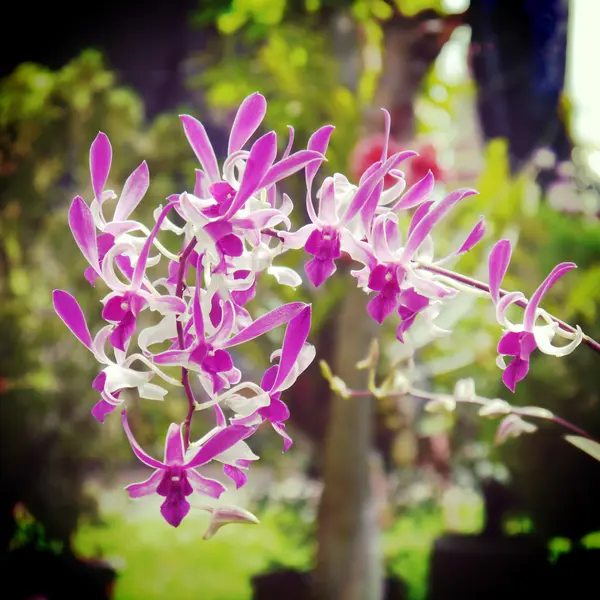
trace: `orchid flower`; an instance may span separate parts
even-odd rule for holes
[[[543,353],[555,356],[564,356],[573,352],[583,339],[583,334],[578,325],[574,334],[565,331],[539,307],[542,298],[561,277],[577,266],[572,263],[561,263],[554,268],[537,289],[529,301],[525,297],[521,292],[513,292],[501,295],[500,287],[510,263],[512,249],[509,240],[499,240],[491,251],[489,258],[489,280],[490,294],[495,305],[497,321],[504,327],[504,332],[498,344],[498,365],[503,371],[502,379],[507,388],[514,392],[517,383],[525,378],[529,370],[530,355],[537,348]],[[523,323],[518,324],[511,323],[506,316],[507,309],[514,303],[525,304]],[[571,340],[567,345],[554,347],[551,342],[555,335]],[[540,316],[546,325],[535,325]],[[506,365],[504,356],[512,357],[510,363]]]
[[[169,390],[152,382],[155,376],[186,393],[187,416],[168,428],[163,461],[152,458],[136,443],[123,409],[122,426],[137,459],[156,470],[147,481],[127,486],[131,498],[157,493],[164,498],[160,513],[170,525],[178,527],[191,508],[187,498],[195,491],[218,499],[226,487],[195,470],[214,460],[222,465],[224,475],[239,488],[246,483],[250,466],[258,459],[245,440],[267,421],[282,438],[284,453],[293,442],[285,427],[290,413],[281,396],[311,364],[316,354],[309,340],[311,305],[293,300],[257,317],[251,303],[264,273],[295,290],[303,281],[291,267],[274,265],[275,258],[289,250],[303,248],[311,257],[304,269],[313,286],[321,286],[336,270],[336,262],[344,252],[363,267],[352,272],[360,289],[372,295],[366,311],[380,324],[394,312],[401,318],[395,334],[401,342],[418,317],[436,334],[447,333],[434,323],[442,308],[463,287],[485,293],[486,285],[440,266],[473,248],[485,234],[483,219],[477,222],[458,249],[434,261],[434,229],[456,205],[475,191],[458,189],[437,202],[430,198],[436,181],[430,171],[408,189],[399,165],[416,153],[400,150],[389,157],[391,122],[384,110],[385,132],[373,164],[365,165],[357,186],[340,173],[325,177],[316,195],[318,209],[313,204],[313,182],[323,162],[334,127],[325,125],[310,137],[306,150],[292,152],[294,131],[291,127],[287,146],[279,158],[276,133],[263,132],[251,142],[264,121],[266,99],[256,92],[242,102],[232,124],[225,161],[220,165],[203,125],[190,115],[181,115],[184,132],[199,162],[193,190],[171,194],[153,210],[153,225],[149,228],[130,217],[149,190],[149,168],[144,162],[128,177],[119,196],[106,188],[112,160],[112,148],[106,134],[99,133],[90,148],[91,203],[76,195],[67,215],[74,240],[89,264],[83,276],[93,285],[100,281],[109,289],[101,300],[103,325],[93,339],[82,310],[73,295],[55,289],[52,303],[57,314],[102,367],[91,387],[101,395],[91,412],[101,422],[135,390],[140,398],[162,400]],[[574,264],[562,263],[553,270],[528,302],[520,292],[505,293],[499,289],[510,259],[510,244],[502,239],[490,254],[490,294],[504,332],[498,347],[505,385],[512,389],[526,375],[533,349],[560,356],[571,352],[582,340],[600,346],[539,308],[543,295]],[[243,373],[232,350],[286,325],[281,347],[270,354],[272,364],[257,383]],[[291,232],[292,198],[278,191],[279,183],[300,170],[305,170],[307,225]],[[257,522],[255,517],[240,507],[204,507],[213,515],[205,539],[228,522]],[[196,442],[191,441],[193,415],[208,408],[214,413],[214,427]],[[523,324],[511,324],[504,313],[514,302],[525,308]],[[399,230],[400,212],[415,209],[404,240]],[[161,240],[164,231],[179,237],[180,252],[172,252]],[[571,340],[561,348],[550,344],[555,334]],[[161,366],[179,367],[180,379],[169,376]],[[207,398],[199,403],[193,390],[198,382]],[[514,419],[505,423],[507,435],[521,427]],[[163,273],[152,274],[164,256],[168,260]],[[107,202],[117,199],[111,220],[107,218]],[[145,310],[149,324],[137,318]],[[513,357],[506,367],[503,356]]]
[[[326,178],[319,192],[320,200],[318,211],[315,212],[309,191],[306,204],[309,217],[312,223],[304,226],[294,233],[281,232],[279,236],[283,239],[285,248],[294,249],[304,247],[306,252],[315,257],[305,265],[305,272],[313,284],[318,287],[336,271],[335,260],[341,257],[341,252],[347,252],[350,256],[359,260],[364,255],[364,251],[347,227],[359,214],[385,176],[407,157],[407,153],[399,153],[389,158],[370,173],[357,189],[349,189],[340,178]],[[342,204],[347,204],[345,208],[339,215],[338,211]],[[309,190],[313,179],[307,180]]]
[[[289,410],[280,398],[283,391],[290,388],[294,384],[298,377],[311,363],[315,355],[315,347],[306,342],[310,329],[311,307],[306,305],[288,324],[281,349],[272,354],[271,359],[279,358],[279,363],[270,367],[263,375],[260,386],[248,383],[239,385],[223,396],[221,401],[229,406],[236,414],[230,421],[248,426],[257,425],[269,420],[275,431],[283,438],[283,452],[287,451],[292,444],[292,439],[286,434],[284,422],[290,417]],[[255,393],[249,398],[238,393],[245,388]]]
[[[112,326],[107,326],[101,329],[93,340],[82,310],[74,297],[62,290],[54,290],[53,295],[53,307],[61,319],[77,339],[93,354],[97,361],[105,367],[95,379],[91,387],[100,392],[101,398],[92,410],[93,416],[102,423],[106,415],[114,410],[122,401],[119,396],[123,389],[136,388],[141,398],[157,400],[163,400],[167,390],[155,384],[150,383],[155,374],[171,385],[180,386],[180,382],[167,375],[141,354],[134,354],[128,357],[125,353],[117,348],[114,349],[115,361],[110,360],[105,351],[106,342],[111,336]],[[142,362],[151,371],[139,371],[132,369],[130,365],[136,361]]]
[[[122,422],[124,430],[134,453],[141,462],[156,470],[145,482],[131,484],[126,488],[131,498],[139,498],[156,493],[165,498],[161,508],[161,514],[170,525],[177,527],[189,512],[190,505],[186,498],[191,495],[194,491],[217,499],[227,488],[220,482],[201,475],[196,469],[210,462],[253,433],[253,429],[235,425],[222,429],[200,446],[189,460],[184,459],[185,451],[180,426],[172,423],[166,435],[164,457],[162,462],[151,457],[139,445],[135,439],[127,421],[125,409],[122,413]]]

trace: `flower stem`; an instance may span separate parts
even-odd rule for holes
[[[190,443],[191,425],[195,410],[196,402],[189,378],[189,372],[187,368],[182,367],[181,379],[188,401],[188,411],[183,425],[184,443],[184,449],[187,450]],[[194,237],[185,248],[180,257],[176,289],[176,296],[182,298],[185,285],[185,276],[186,264],[198,240]],[[179,317],[176,322],[178,341],[180,349],[184,349],[184,336],[183,323]]]
[[[481,291],[490,293],[489,285],[474,279],[440,267],[419,263],[418,268],[434,273]],[[576,334],[576,329],[567,323],[549,314],[550,319],[556,323],[561,329],[572,334]],[[600,343],[588,336],[584,334],[583,341],[593,350],[600,353]],[[525,308],[527,304],[524,300],[515,301],[516,305]],[[506,296],[509,292],[505,290],[499,290],[500,297]]]
[[[467,399],[458,399],[451,395],[447,394],[425,391],[410,387],[406,392],[392,392],[387,395],[389,397],[404,397],[409,395],[422,400],[432,401],[444,399],[452,400],[458,403],[475,405],[483,407],[490,402],[487,398],[477,396]],[[513,414],[519,416],[524,416],[530,419],[538,419],[550,421],[581,436],[596,442],[600,443],[596,438],[584,430],[564,419],[549,412],[549,417],[536,416],[525,412],[516,406],[507,406],[507,414]],[[368,390],[347,390],[348,396],[352,398],[367,397],[374,395]]]

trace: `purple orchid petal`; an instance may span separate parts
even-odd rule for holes
[[[160,509],[161,514],[170,525],[177,528],[185,517],[186,517],[190,510],[190,505],[182,493],[176,493],[172,494],[168,494]]]
[[[205,129],[201,123],[193,117],[188,115],[180,115],[186,137],[209,179],[213,182],[220,181],[220,175],[216,156]]]
[[[316,287],[320,286],[331,276],[336,272],[336,265],[334,259],[316,257],[305,264],[305,272],[312,284]]]
[[[279,367],[278,365],[273,365],[266,370],[262,377],[260,386],[261,386],[263,390],[269,391],[272,390],[275,381],[277,377],[277,374]]]
[[[286,404],[278,398],[271,398],[271,403],[267,406],[259,409],[259,414],[263,417],[267,419],[272,423],[279,423],[287,420],[290,416],[290,411]]]
[[[302,150],[291,155],[283,159],[270,168],[260,183],[260,188],[266,188],[286,178],[299,171],[313,161],[317,161],[320,165],[325,159],[322,155],[317,152],[309,150]]]
[[[410,236],[414,229],[418,224],[428,213],[430,209],[433,205],[435,201],[429,201],[419,206],[414,213],[411,219],[409,226],[407,235]]]
[[[287,125],[288,130],[289,132],[288,143],[284,152],[282,156],[282,160],[286,158],[290,155],[293,145],[295,135],[295,131],[293,127],[289,125]]]
[[[305,247],[306,252],[321,259],[336,259],[341,257],[341,243],[338,231],[331,227],[326,226],[322,229],[317,229],[313,230],[306,242]]]
[[[111,334],[109,339],[114,348],[118,349],[124,352],[127,350],[128,344],[136,329],[136,318],[131,311],[126,313],[126,314]]]
[[[375,188],[365,204],[361,212],[361,220],[365,231],[370,231],[377,207],[381,198],[384,187],[384,183],[382,179]]]
[[[167,350],[167,351],[154,355],[153,362],[157,364],[164,365],[185,365],[190,358],[190,354],[188,350]]]
[[[410,288],[403,291],[400,298],[400,301],[402,305],[412,312],[419,312],[424,309],[429,305],[430,299],[416,292],[414,288]]]
[[[193,192],[194,196],[201,198],[207,198],[210,196],[209,192],[210,182],[208,179],[206,174],[200,169],[195,169],[195,182]]]
[[[106,134],[99,132],[90,148],[90,157],[89,157],[92,185],[95,197],[101,204],[102,196],[109,173],[112,159],[112,150],[110,142]]]
[[[283,448],[282,453],[284,453],[293,445],[293,441],[289,435],[286,431],[284,423],[271,423],[274,429],[283,439]]]
[[[516,384],[525,378],[529,370],[529,361],[518,357],[513,359],[503,372],[502,377],[503,382],[510,391],[515,392]]]
[[[68,220],[73,236],[83,255],[94,269],[98,269],[99,261],[99,256],[96,237],[96,230],[91,210],[85,202],[80,196],[76,196],[73,200],[69,211]]]
[[[164,464],[169,466],[174,465],[181,466],[184,462],[184,449],[182,433],[179,425],[173,423],[169,427],[165,441],[164,456]]]
[[[246,427],[237,425],[231,425],[219,431],[205,443],[201,447],[198,451],[184,467],[187,468],[195,468],[203,465],[209,462],[230,448],[238,442],[245,439],[254,433],[255,428]]]
[[[396,295],[389,295],[383,292],[381,292],[370,300],[367,306],[367,310],[371,317],[380,324],[397,308],[397,300]]]
[[[115,244],[115,236],[111,233],[106,232],[99,235],[96,240],[99,258],[99,264],[97,269],[91,266],[87,267],[84,273],[85,277],[92,286],[94,286],[96,281],[100,276],[99,274],[100,266],[106,254]]]
[[[455,205],[465,198],[478,193],[474,190],[468,189],[458,189],[451,192],[438,204],[432,207],[430,211],[423,217],[409,234],[403,254],[403,260],[410,260],[437,223],[443,219]]]
[[[532,352],[537,349],[537,343],[535,337],[532,333],[527,332],[523,332],[523,336],[521,340],[521,349],[520,358],[524,360],[528,360]]]
[[[225,428],[226,424],[226,419],[222,409],[217,403],[214,407],[216,426],[220,428]]]
[[[124,296],[120,294],[111,297],[106,303],[102,311],[102,318],[108,321],[120,322],[129,311],[129,307]]]
[[[237,489],[241,488],[247,482],[248,478],[244,471],[234,466],[225,464],[223,468],[224,474],[233,481]]]
[[[84,276],[86,280],[91,284],[89,285],[95,286],[95,283],[100,276],[99,275],[97,271],[97,270],[90,266],[89,266],[85,269],[84,274]]]
[[[255,92],[243,100],[236,114],[231,130],[228,146],[228,156],[241,149],[256,131],[262,122],[265,116],[267,107],[266,99],[259,93]]]
[[[126,181],[120,197],[115,209],[113,221],[125,221],[135,209],[143,198],[147,191],[149,186],[149,171],[146,161],[143,161],[138,168],[135,169]]]
[[[241,219],[231,219],[230,223],[235,226],[240,228],[254,230],[260,230],[283,222],[286,227],[291,227],[291,223],[287,216],[280,210],[272,208],[274,209],[265,209],[253,211],[247,216]]]
[[[534,293],[526,307],[524,315],[524,329],[532,332],[536,317],[536,312],[543,297],[554,284],[564,275],[568,272],[578,267],[573,263],[568,263],[564,262],[556,266],[540,285]]]
[[[503,335],[498,344],[497,349],[498,353],[502,355],[513,356],[519,356],[521,349],[521,333],[509,331]]]
[[[224,350],[216,349],[212,355],[209,353],[202,362],[202,366],[208,371],[214,373],[228,372],[235,366],[229,353]]]
[[[221,320],[216,329],[215,333],[207,339],[208,343],[223,346],[222,342],[230,335],[235,325],[236,311],[231,301],[227,300],[222,307]]]
[[[353,218],[357,214],[361,211],[375,189],[389,171],[396,167],[404,160],[417,154],[411,151],[406,151],[395,154],[384,162],[385,163],[376,169],[359,187],[346,212],[342,219],[343,224],[349,223]]]
[[[405,192],[401,198],[392,208],[393,211],[405,210],[408,209],[413,208],[425,202],[433,190],[435,185],[435,179],[432,172],[428,170],[428,173],[420,180],[414,184]]]
[[[278,307],[266,314],[258,318],[251,324],[245,328],[239,333],[222,344],[222,348],[229,348],[259,337],[275,328],[288,322],[309,305],[301,302],[294,302]]]
[[[329,144],[330,139],[335,127],[330,125],[320,127],[310,138],[307,145],[307,149],[318,152],[322,155],[325,155]],[[314,178],[321,165],[322,161],[315,161],[308,164],[305,173],[309,197]]]
[[[242,241],[239,237],[234,234],[227,234],[222,237],[217,244],[217,246],[225,256],[236,257],[242,256],[244,250],[244,246]]]
[[[390,247],[388,242],[387,229],[388,221],[397,231],[398,227],[396,217],[391,213],[385,213],[377,218],[374,223],[370,237],[372,240],[372,247],[375,254],[379,260],[386,262],[395,261],[393,251]]]
[[[494,303],[497,304],[500,298],[499,294],[501,285],[511,260],[512,248],[509,240],[504,239],[497,242],[494,246],[490,254],[488,262],[489,276],[489,282],[490,294]]]
[[[139,460],[146,465],[155,469],[165,469],[166,465],[148,455],[139,445],[134,437],[127,420],[126,410],[122,410],[122,424],[128,440],[134,453]]]
[[[103,392],[105,386],[106,380],[106,373],[102,370],[95,378],[92,383],[92,389],[97,390],[95,391]]]
[[[62,290],[54,290],[52,294],[54,310],[69,329],[81,343],[85,345],[88,349],[92,350],[92,338],[83,312],[76,299],[68,293]]]
[[[226,487],[219,481],[209,478],[203,476],[193,469],[187,469],[186,473],[188,480],[194,491],[208,496],[217,499],[226,491]]]
[[[282,351],[277,376],[270,391],[276,392],[278,388],[285,380],[294,366],[302,349],[310,331],[311,321],[311,306],[308,305],[295,317],[290,321],[287,327],[282,346]]]
[[[369,275],[368,284],[369,289],[376,291],[382,291],[391,286],[391,290],[394,294],[400,291],[395,270],[393,265],[388,266],[384,264],[377,264],[371,271]]]
[[[162,209],[162,210],[156,221],[155,225],[146,240],[139,257],[134,270],[132,282],[132,288],[137,291],[140,288],[145,272],[147,262],[150,250],[153,243],[163,222],[169,213],[173,208],[175,204],[169,204]]]
[[[131,263],[131,259],[125,255],[119,255],[114,259],[117,265],[124,276],[130,281],[133,279],[134,269]]]
[[[277,149],[276,132],[269,132],[257,140],[252,147],[249,154],[240,187],[233,201],[224,218],[226,220],[233,216],[245,203],[259,187],[261,182],[271,167],[276,157]]]
[[[312,224],[302,226],[298,231],[293,233],[285,232],[280,232],[279,234],[283,240],[284,246],[289,249],[298,249],[305,246],[310,235],[316,230],[316,226]]]
[[[131,300],[131,305],[133,313],[136,315],[149,303],[151,310],[156,310],[164,314],[169,313],[182,314],[186,311],[187,307],[186,303],[179,297],[171,295],[167,295],[160,297],[151,297],[150,302],[148,302],[140,296],[135,295]]]
[[[335,194],[335,182],[332,177],[328,177],[324,182],[321,191],[321,197],[319,202],[318,215],[319,218],[324,224],[333,225],[337,223],[338,217],[336,209]]]
[[[196,347],[189,354],[188,360],[194,363],[199,365],[203,365],[203,364],[208,352],[208,345],[201,340]]]
[[[389,140],[391,132],[391,117],[388,111],[384,108],[381,108],[384,115],[384,142],[382,147],[381,160],[383,162],[387,159]]]
[[[157,470],[145,481],[128,485],[125,489],[129,493],[130,498],[135,499],[150,495],[156,493],[158,487],[165,475],[163,470]]]
[[[254,298],[256,291],[256,277],[251,286],[244,290],[232,290],[231,295],[235,303],[240,306],[244,305]],[[251,270],[238,270],[233,273],[234,280],[246,279],[251,274]]]
[[[114,411],[118,407],[114,404],[112,404],[101,398],[92,408],[91,413],[94,418],[101,423],[104,423],[105,416]]]
[[[467,252],[473,248],[477,243],[479,243],[485,234],[486,229],[484,220],[483,215],[473,228],[457,252],[458,255]]]

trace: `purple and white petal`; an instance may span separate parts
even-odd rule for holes
[[[110,170],[112,158],[112,149],[108,138],[105,133],[100,132],[95,139],[90,148],[90,170],[93,190],[95,197],[101,204],[103,200],[103,192]]]
[[[573,263],[561,263],[555,267],[533,294],[525,309],[524,320],[524,327],[527,331],[531,331],[534,325],[536,318],[536,313],[543,297],[554,284],[564,275],[571,270],[578,267]]]
[[[122,412],[122,424],[128,440],[134,453],[139,460],[146,465],[155,469],[164,469],[165,465],[159,461],[153,458],[143,450],[136,440],[129,426],[125,409]]]
[[[99,266],[99,255],[96,237],[96,228],[90,208],[80,196],[76,196],[73,200],[69,211],[68,220],[73,236],[83,255],[94,269],[97,270]]]
[[[504,239],[497,242],[490,253],[488,261],[489,283],[491,299],[497,304],[499,300],[499,294],[501,285],[511,260],[512,248],[509,240]]]
[[[228,146],[228,156],[241,149],[256,131],[262,122],[266,114],[267,104],[265,98],[260,93],[255,92],[243,100],[236,114],[231,130]]]
[[[130,498],[135,499],[150,495],[155,493],[162,479],[166,475],[162,469],[156,471],[145,481],[128,485],[125,489],[129,493]]]
[[[202,476],[194,469],[186,469],[186,475],[190,484],[195,491],[204,495],[217,499],[228,489],[220,481]]]
[[[185,465],[186,468],[193,468],[201,466],[209,462],[219,455],[222,454],[238,442],[248,437],[254,433],[255,429],[253,428],[236,425],[231,425],[215,433],[211,438],[206,441],[189,461]]]
[[[120,197],[115,209],[113,221],[125,221],[135,209],[143,198],[146,193],[149,186],[149,169],[145,160],[131,174],[126,181]]]
[[[221,180],[216,156],[205,129],[201,123],[193,117],[188,115],[180,115],[186,137],[209,179],[214,183]]]
[[[275,328],[288,322],[301,312],[301,311],[309,305],[301,302],[294,302],[276,308],[264,315],[256,319],[253,323],[225,342],[222,346],[224,348],[229,348],[259,337]]]
[[[54,290],[52,297],[54,309],[63,322],[81,343],[85,345],[88,349],[92,350],[92,340],[90,332],[82,310],[77,301],[72,295],[62,290]]]
[[[184,452],[183,439],[180,425],[172,423],[169,427],[165,441],[164,456],[164,463],[167,465],[175,465],[179,466],[183,464],[184,460]]]

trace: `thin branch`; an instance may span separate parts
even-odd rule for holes
[[[181,379],[188,401],[188,411],[183,425],[184,433],[184,447],[186,451],[190,445],[191,425],[196,405],[196,402],[189,378],[189,370],[183,366]],[[187,262],[198,240],[194,237],[186,247],[180,256],[176,290],[176,296],[182,298],[185,285],[185,271]],[[184,349],[184,336],[183,323],[179,317],[176,322],[178,340],[180,349]]]
[[[481,291],[485,292],[489,294],[490,290],[488,285],[472,278],[454,272],[440,267],[419,263],[418,268],[434,273]],[[549,314],[549,318],[559,326],[563,330],[572,334],[576,334],[576,329],[567,323]],[[583,341],[593,350],[600,353],[600,343],[588,336],[584,334]],[[519,300],[514,303],[524,309],[527,305],[526,301]],[[511,292],[504,290],[500,290],[499,294],[502,298]]]

